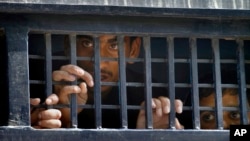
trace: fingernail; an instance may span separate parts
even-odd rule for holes
[[[169,107],[165,107],[164,110],[167,112],[165,113],[169,113],[170,112],[170,108]]]
[[[90,86],[94,86],[94,82],[92,81],[90,81]]]
[[[170,112],[170,109],[167,107],[164,107],[164,111],[166,115],[167,114]]]
[[[154,102],[152,102],[152,108],[155,108],[156,106]]]
[[[182,113],[182,106],[179,106],[177,110],[179,110],[176,112]]]
[[[71,75],[69,77],[70,81],[74,81],[75,80],[75,76]]]
[[[50,99],[46,99],[46,104],[48,104],[48,105],[52,103],[52,100]]]
[[[38,125],[41,126],[41,122],[38,122]]]

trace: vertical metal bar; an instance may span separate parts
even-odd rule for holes
[[[71,97],[70,109],[71,113],[70,111],[71,117],[71,127],[73,128],[77,128],[78,121],[77,120],[77,98],[76,94],[71,94],[71,95],[70,99]],[[70,37],[70,63],[73,65],[77,65],[76,49],[76,35],[74,34],[72,34],[68,37]],[[73,82],[72,81],[72,85],[77,85],[77,80]]]
[[[13,126],[30,126],[30,108],[29,99],[30,95],[29,90],[29,84],[28,53],[28,28],[22,26],[16,25],[7,25],[9,26],[5,28],[6,34],[6,38],[8,58],[8,82],[9,104],[9,114],[8,125]],[[12,23],[17,23],[13,21]]]
[[[151,129],[153,128],[152,120],[152,87],[151,89],[152,84],[151,80],[152,76],[151,69],[151,54],[150,47],[151,41],[150,43],[150,38],[148,35],[147,37],[143,37],[143,44],[145,52],[145,59],[144,63],[145,77],[145,96],[146,100],[145,100],[146,118],[146,128]]]
[[[223,129],[223,118],[222,99],[221,79],[220,59],[219,41],[218,39],[212,39],[212,43],[214,64],[214,72],[215,88],[215,107],[217,123],[217,128],[219,129]]]
[[[175,129],[175,108],[174,104],[175,106],[174,100],[175,102],[175,72],[174,55],[174,41],[173,37],[167,37],[168,54],[168,87],[169,85],[168,90],[170,102],[170,105],[172,105],[170,111],[171,111],[169,115],[170,116],[169,119],[169,128],[174,129]]]
[[[52,94],[52,54],[51,39],[51,34],[47,33],[48,34],[45,34],[46,50],[46,57],[45,61],[46,65],[45,63],[46,67],[46,79],[45,77],[46,81],[45,79],[46,83],[46,95],[47,97]]]
[[[102,128],[102,118],[101,101],[101,84],[100,67],[100,50],[99,37],[94,37],[94,46],[95,44],[94,53],[94,73],[95,77],[94,81],[94,95],[95,115],[96,120],[95,125],[96,123],[96,128],[98,129]]]
[[[189,43],[190,41],[190,45],[191,61],[190,67],[191,69],[191,77],[190,75],[192,86],[192,98],[193,116],[193,125],[195,128],[196,129],[200,129],[200,123],[199,100],[198,80],[198,71],[197,54],[197,43],[195,38],[190,38]]]
[[[124,46],[125,48],[124,41],[124,36],[118,36],[119,54],[119,86],[120,102],[121,108],[120,112],[121,116],[121,124],[122,128],[128,129],[127,128],[128,125],[127,120],[127,99],[126,82],[126,70],[125,51]]]
[[[249,123],[248,120],[247,111],[248,113],[248,105],[246,93],[246,88],[245,71],[245,67],[244,58],[245,60],[244,53],[244,44],[243,40],[237,40],[238,46],[237,54],[238,56],[237,71],[239,87],[239,102],[241,111],[241,124],[243,124],[245,125]]]

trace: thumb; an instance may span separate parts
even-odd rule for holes
[[[184,129],[184,126],[182,125],[181,124],[177,118],[175,118],[175,128],[178,129]]]

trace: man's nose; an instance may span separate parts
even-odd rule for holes
[[[94,51],[90,54],[88,55],[91,56],[92,60],[93,61],[94,61],[95,55],[99,54],[100,60],[102,60],[102,57],[107,57],[107,55],[105,54],[107,54],[105,50],[104,51],[103,47],[100,47],[99,52],[97,51],[99,50],[92,50]]]
[[[106,68],[108,64],[108,61],[107,60],[103,60],[108,57],[106,50],[104,50],[104,46],[101,45],[100,52],[100,68],[101,70]]]
[[[101,45],[100,48],[100,56],[103,57],[108,57],[108,51],[106,50],[104,45]]]

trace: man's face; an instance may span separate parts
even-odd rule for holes
[[[212,111],[202,111],[200,116],[201,128],[204,129],[215,129],[217,128],[216,123],[216,116],[214,112]],[[223,123],[224,129],[229,129],[230,125],[236,125],[240,124],[240,115],[239,111],[223,111]],[[225,107],[237,107],[239,106],[238,95],[236,94],[231,94],[233,93],[237,92],[237,91],[230,89],[225,89],[227,90],[223,91],[223,95],[222,100],[224,108]],[[215,94],[213,93],[207,97],[203,97],[200,101],[200,106],[216,107],[215,106]],[[248,113],[248,118],[250,121],[250,113]]]
[[[112,35],[104,35],[99,37],[100,41],[99,43],[100,45],[100,53],[101,57],[110,58],[117,58],[119,57],[118,52],[118,48],[117,37]],[[100,62],[101,80],[103,82],[117,82],[119,77],[119,68],[118,61],[116,60],[105,60],[107,61],[102,61]],[[94,45],[93,38],[90,36],[82,36],[77,38],[77,56],[80,57],[94,57]],[[90,73],[94,76],[94,62],[92,61],[78,61],[78,65]],[[131,48],[136,47],[130,44],[130,38],[125,36],[124,40],[126,57],[131,57]],[[101,88],[102,92],[106,92],[110,90],[112,86],[102,86]]]

